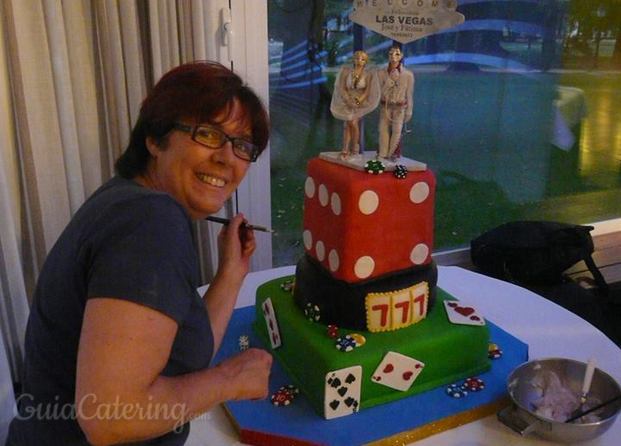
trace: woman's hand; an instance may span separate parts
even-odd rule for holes
[[[249,270],[250,258],[256,249],[256,242],[253,230],[247,227],[247,222],[241,213],[233,218],[228,225],[223,226],[218,237],[219,263],[218,272],[222,274],[231,274],[235,277],[242,278],[247,274]]]

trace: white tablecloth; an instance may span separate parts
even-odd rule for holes
[[[561,307],[525,289],[457,267],[439,267],[439,286],[461,300],[474,306],[483,313],[485,317],[528,344],[530,358],[563,357],[585,361],[589,358],[595,358],[599,367],[621,382],[621,350],[601,332],[589,323]],[[521,437],[496,420],[494,415],[416,442],[416,446],[496,446],[547,445],[553,444],[533,436]],[[220,407],[193,421],[188,446],[211,445],[239,445],[236,435]],[[256,286],[272,278],[294,273],[293,267],[284,267],[250,274],[244,284],[238,302],[238,307],[253,305]],[[599,438],[583,444],[591,446],[618,446],[621,442],[621,421],[617,420],[610,430]]]

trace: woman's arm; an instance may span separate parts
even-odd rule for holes
[[[232,314],[243,281],[249,270],[250,258],[256,248],[256,243],[253,231],[245,228],[244,224],[245,220],[243,214],[239,214],[231,220],[229,224],[223,227],[218,237],[219,259],[218,271],[203,298],[209,315],[214,341],[214,354],[218,350]]]
[[[156,437],[170,431],[218,404],[227,400],[265,398],[272,357],[262,350],[250,349],[211,368],[174,377],[160,375],[168,360],[177,329],[176,322],[161,312],[136,303],[120,299],[102,297],[89,299],[86,306],[78,353],[75,400],[77,419],[89,442],[95,445],[105,445],[135,441]]]

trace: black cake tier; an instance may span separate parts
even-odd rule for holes
[[[324,324],[333,324],[344,328],[367,331],[366,296],[371,293],[390,293],[405,289],[422,282],[427,282],[429,291],[427,309],[430,310],[435,300],[437,279],[437,267],[433,261],[429,264],[410,268],[381,277],[366,281],[353,284],[340,280],[334,279],[329,272],[308,255],[304,255],[297,265],[294,293],[295,302],[302,311],[306,311],[308,317]]]

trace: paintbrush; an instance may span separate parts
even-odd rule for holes
[[[248,229],[249,229],[270,233],[274,233],[275,231],[273,229],[262,226],[245,223],[244,226]],[[208,216],[206,220],[222,224],[227,225],[230,223],[230,219],[223,218],[212,216]]]

